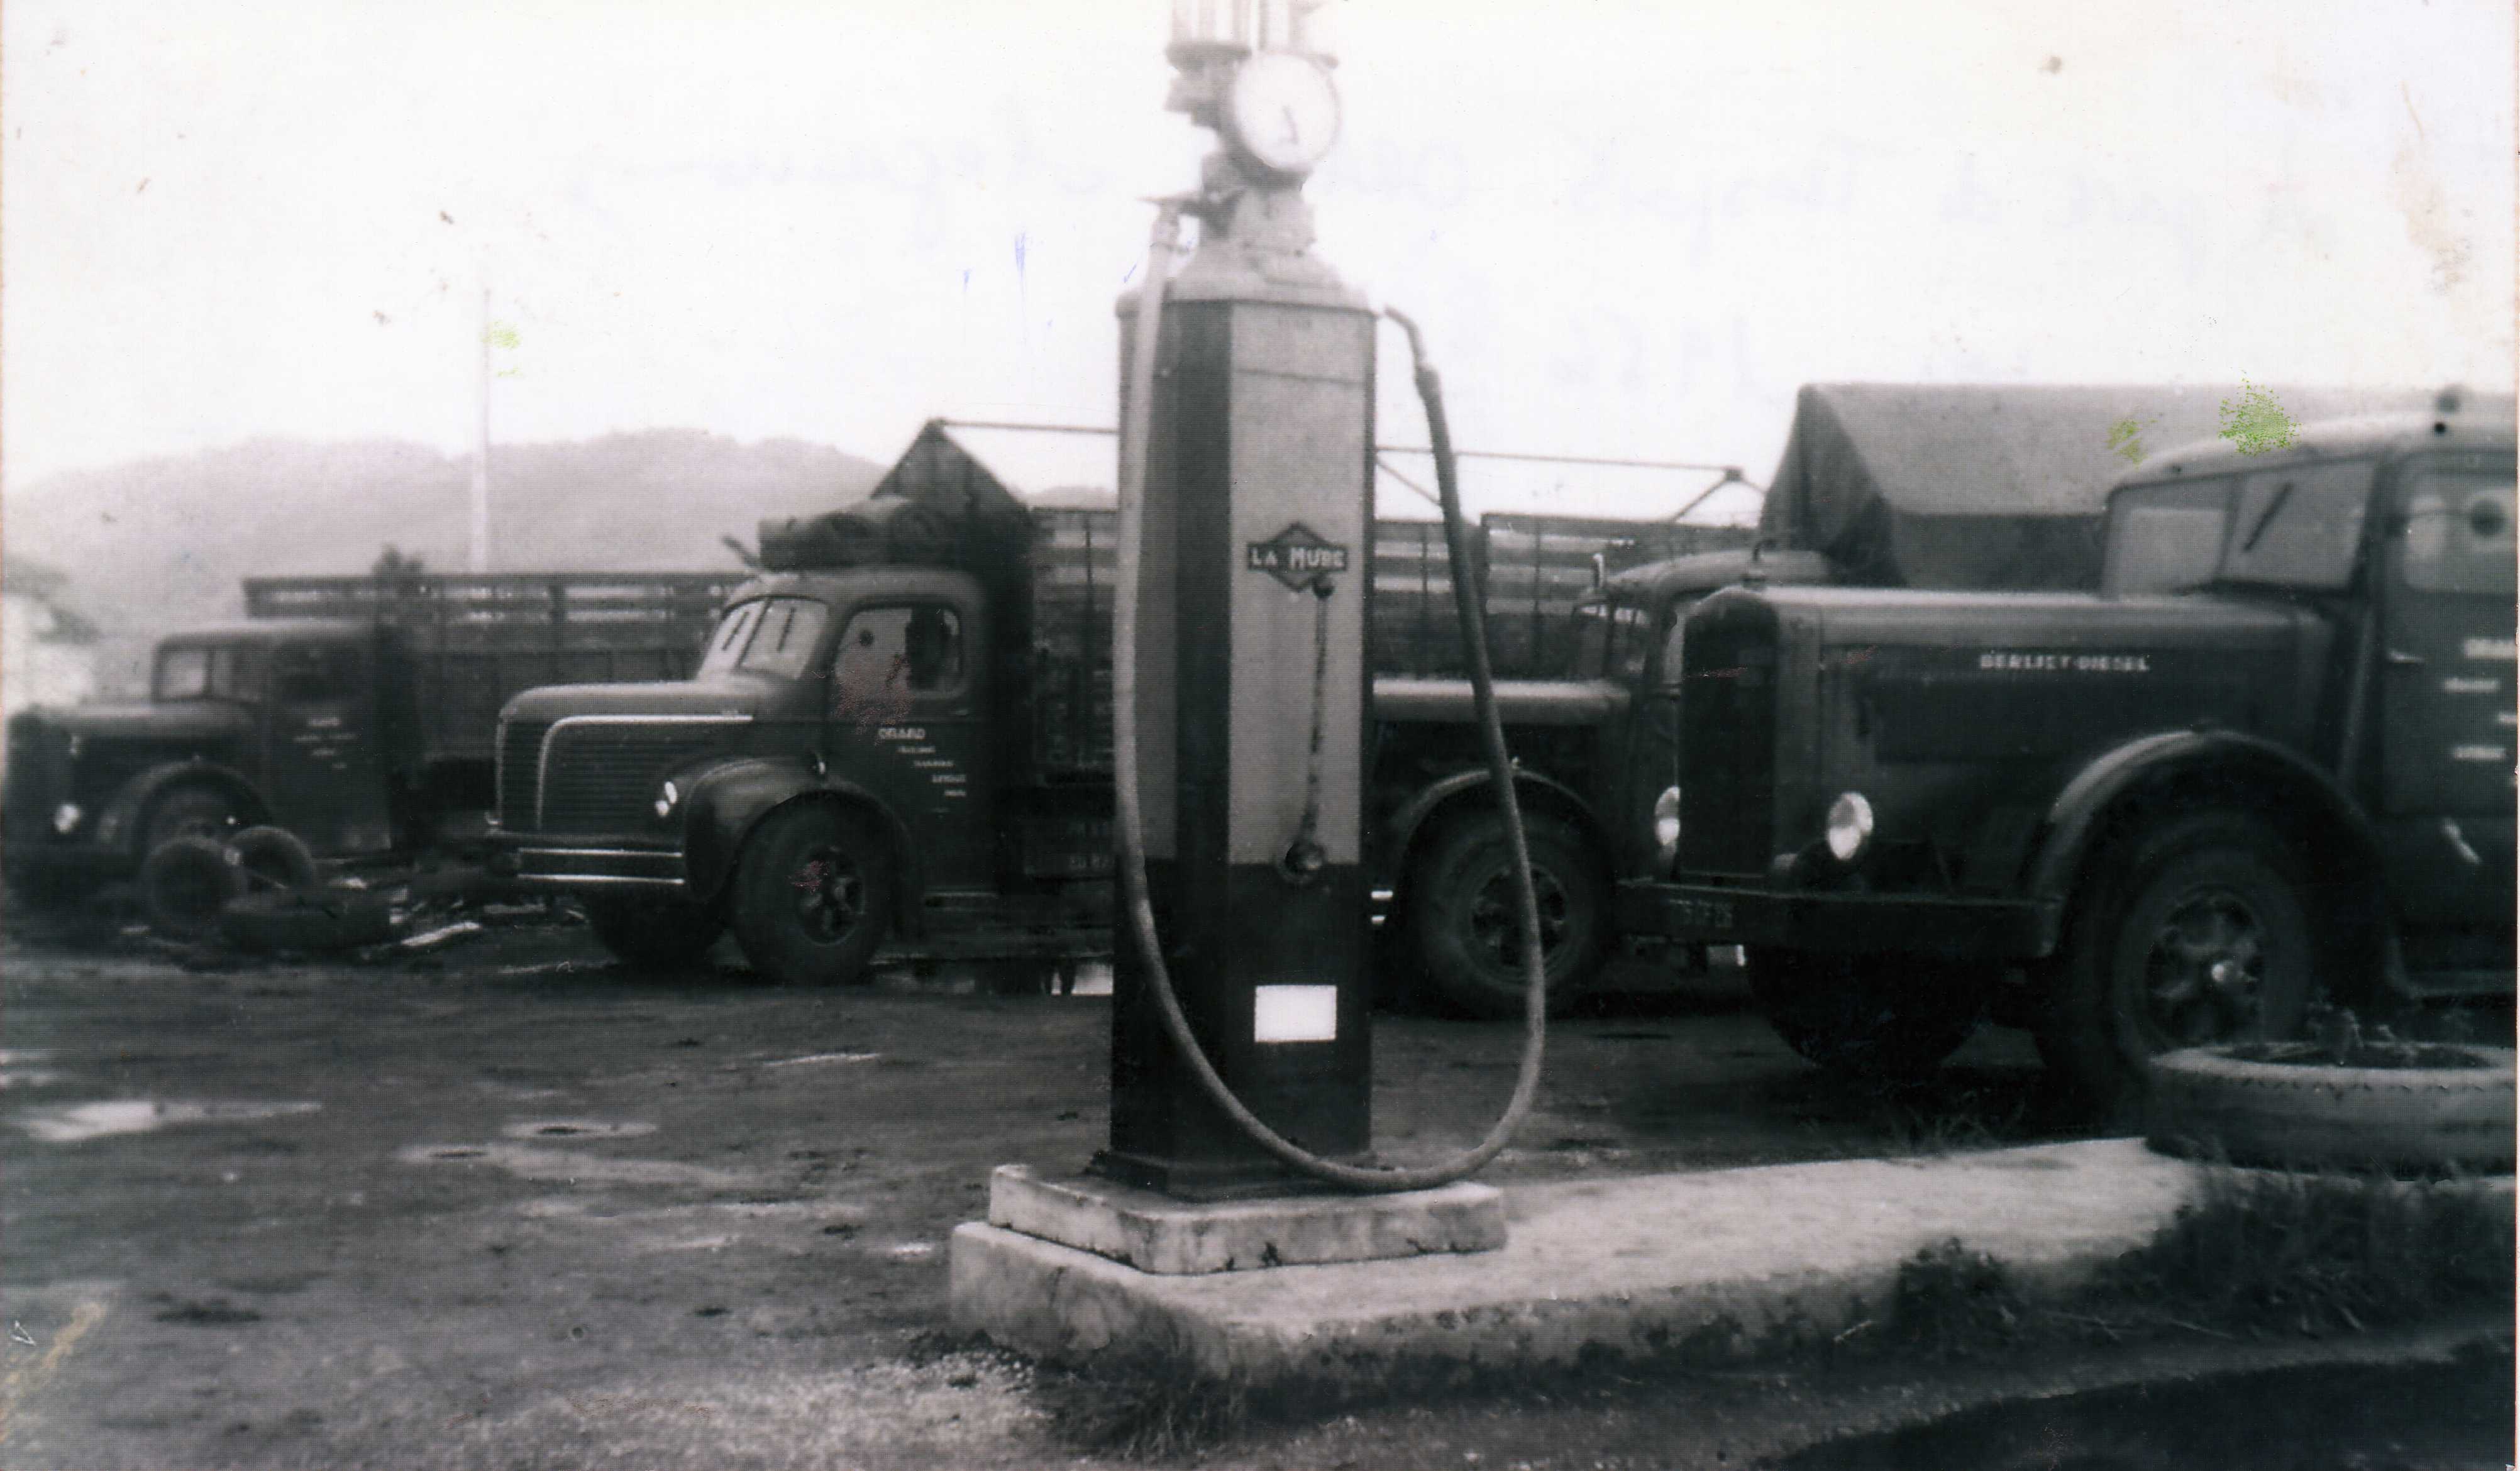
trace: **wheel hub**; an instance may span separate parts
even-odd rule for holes
[[[2223,889],[2190,895],[2164,916],[2145,958],[2145,987],[2152,1019],[2169,1038],[2184,1045],[2198,1045],[2239,1036],[2258,1021],[2264,969],[2265,923],[2240,897]]]
[[[1522,963],[1522,936],[1510,869],[1494,874],[1480,889],[1468,916],[1473,937],[1481,952],[1500,966],[1512,970]],[[1563,889],[1550,873],[1535,868],[1533,876],[1544,958],[1555,952],[1561,942],[1565,928],[1567,902]]]
[[[848,934],[864,915],[865,884],[851,858],[835,847],[824,846],[807,853],[791,876],[797,917],[805,932],[821,943],[834,943]]]

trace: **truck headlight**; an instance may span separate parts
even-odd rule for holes
[[[661,821],[669,818],[678,805],[681,793],[675,781],[668,780],[662,783],[652,804],[652,809],[656,818]]]
[[[84,816],[81,808],[74,802],[63,802],[52,814],[52,825],[58,834],[67,836],[76,829]]]
[[[1868,800],[1859,792],[1845,792],[1836,799],[1827,813],[1825,827],[1825,839],[1832,857],[1841,863],[1852,863],[1863,851],[1874,829],[1874,815]]]
[[[1662,864],[1666,867],[1676,859],[1681,832],[1681,789],[1673,785],[1665,789],[1656,800],[1653,811],[1653,834]]]

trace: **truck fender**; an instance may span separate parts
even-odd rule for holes
[[[1382,856],[1378,879],[1396,891],[1405,883],[1407,862],[1419,835],[1433,817],[1476,789],[1493,786],[1492,775],[1484,769],[1471,769],[1446,776],[1418,792],[1395,813],[1377,846]],[[1588,803],[1570,787],[1542,774],[1516,769],[1516,793],[1526,801],[1536,796],[1549,805],[1575,817],[1597,841],[1602,837]]]
[[[840,800],[879,815],[891,839],[902,873],[895,923],[903,933],[918,933],[919,898],[924,887],[919,851],[905,821],[890,807],[858,783],[818,776],[796,760],[754,757],[712,766],[686,780],[690,786],[683,810],[686,889],[697,899],[712,899],[725,887],[745,841],[762,821],[797,801]]]
[[[126,850],[135,858],[146,858],[136,850],[145,829],[147,813],[159,794],[178,785],[199,783],[226,791],[237,800],[248,824],[261,823],[268,817],[268,806],[249,780],[231,767],[196,759],[164,763],[146,769],[125,781],[109,800],[96,826],[96,841],[102,846]]]
[[[2028,892],[2041,899],[2067,900],[2106,825],[2105,819],[2121,801],[2143,787],[2177,783],[2210,774],[2223,784],[2244,783],[2276,797],[2296,823],[2358,871],[2375,871],[2380,862],[2378,844],[2366,817],[2330,775],[2284,746],[2256,736],[2230,731],[2182,731],[2156,734],[2125,743],[2090,762],[2060,790],[2048,809],[2041,838],[2028,870]]]

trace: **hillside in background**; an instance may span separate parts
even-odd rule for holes
[[[388,543],[439,572],[465,568],[470,462],[410,443],[258,440],[217,450],[56,475],[12,491],[0,512],[0,533],[12,557],[30,557],[68,573],[67,601],[112,633],[147,634],[240,613],[239,583],[247,575],[365,573]],[[493,570],[703,570],[734,565],[724,535],[751,543],[762,517],[812,513],[862,498],[883,468],[829,447],[786,439],[747,445],[701,431],[666,429],[609,435],[587,442],[498,446],[491,452]]]

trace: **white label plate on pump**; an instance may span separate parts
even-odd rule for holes
[[[1254,1041],[1261,1044],[1328,1042],[1336,1040],[1338,988],[1333,985],[1262,985],[1254,988]]]

